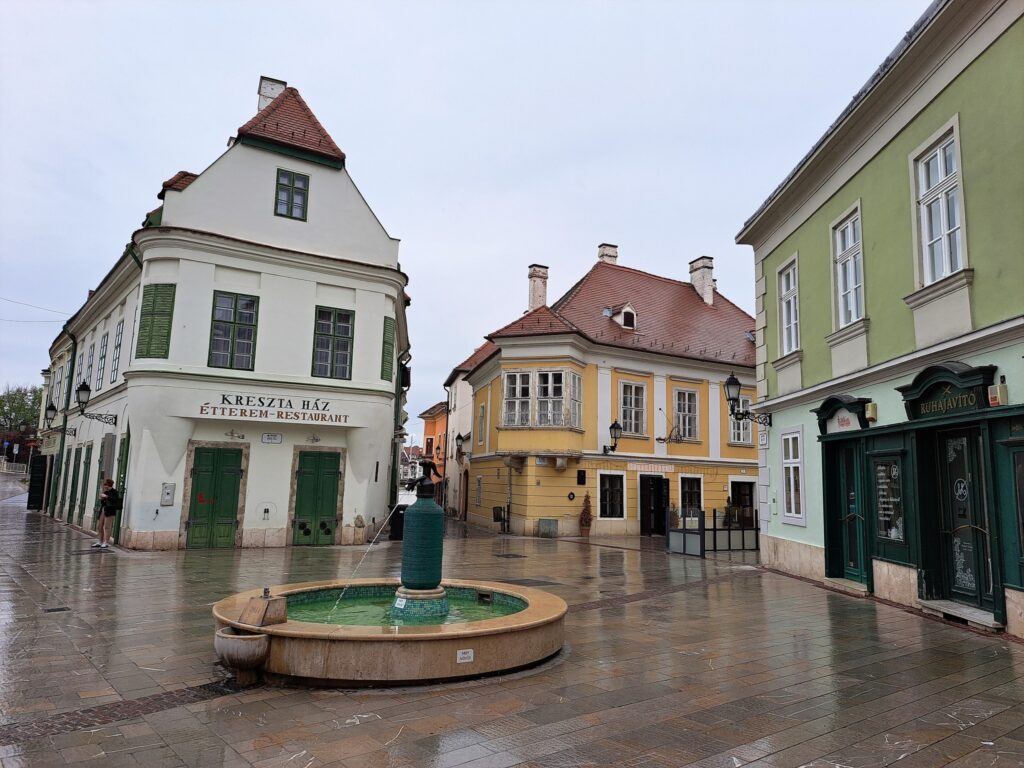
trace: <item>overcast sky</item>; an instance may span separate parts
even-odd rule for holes
[[[741,225],[813,144],[926,7],[926,0],[808,0],[729,2],[557,2],[202,2],[4,1],[0,38],[0,297],[73,313],[114,263],[165,180],[181,169],[201,171],[225,149],[226,139],[255,113],[261,73],[295,85],[346,155],[348,170],[389,233],[401,240],[400,262],[410,278],[413,373],[408,431],[422,433],[418,413],[444,397],[443,380],[490,332],[514,319],[527,308],[527,265],[537,262],[550,266],[549,302],[553,302],[592,265],[600,242],[618,243],[621,264],[686,280],[688,260],[713,255],[720,291],[753,313],[753,251],[732,242]],[[0,299],[0,384],[37,383],[60,322],[9,322],[66,317]]]

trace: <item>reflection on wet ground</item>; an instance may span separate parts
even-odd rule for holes
[[[449,522],[445,551],[445,575],[539,585],[568,601],[567,647],[560,656],[528,672],[456,684],[386,690],[312,690],[264,687],[238,692],[217,683],[225,677],[213,654],[210,604],[228,594],[269,584],[348,576],[366,547],[97,553],[90,538],[48,518],[24,511],[22,498],[0,504],[0,744],[1,765],[208,766],[499,768],[506,766],[884,766],[1021,766],[1024,760],[1024,647],[1002,637],[977,634],[876,603],[834,593],[757,568],[748,552],[703,561],[665,554],[663,539],[532,539],[498,536]],[[364,561],[359,576],[399,576],[401,542],[381,541]]]

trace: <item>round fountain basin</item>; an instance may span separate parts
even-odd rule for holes
[[[232,595],[212,606],[217,628],[230,627],[268,635],[270,649],[261,671],[266,678],[317,685],[389,685],[431,682],[481,676],[530,666],[557,653],[563,645],[565,603],[561,598],[541,590],[494,582],[451,580],[441,582],[451,601],[466,602],[444,619],[449,623],[421,623],[423,619],[394,621],[387,615],[399,580],[359,579],[303,583],[271,587],[271,597],[285,596],[288,604],[288,621],[260,628],[238,622],[250,598],[261,596],[262,589]],[[335,614],[330,615],[342,589],[349,587]]]

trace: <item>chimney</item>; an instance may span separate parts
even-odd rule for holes
[[[713,277],[713,258],[708,256],[702,256],[689,262],[690,276],[690,282],[705,303],[709,305],[713,305],[715,285],[716,281]]]
[[[284,91],[287,86],[287,82],[264,76],[260,77],[258,92],[259,96],[258,111],[262,111],[268,105],[279,95]]]
[[[532,311],[547,304],[547,291],[548,267],[540,264],[531,264],[528,269],[529,294],[528,311]]]
[[[613,244],[603,243],[598,246],[598,260],[610,264],[617,264],[618,252],[618,246]]]

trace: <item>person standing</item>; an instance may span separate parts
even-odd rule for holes
[[[99,541],[90,546],[105,549],[109,549],[109,539],[111,538],[115,516],[122,506],[121,496],[115,487],[113,479],[108,478],[104,480],[102,492],[100,496],[101,504],[101,512],[99,528]]]

